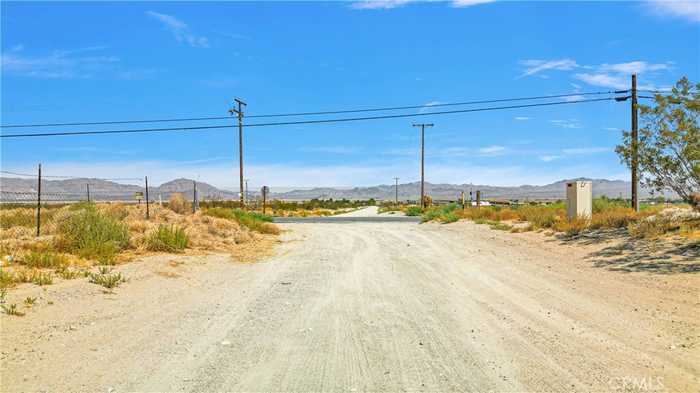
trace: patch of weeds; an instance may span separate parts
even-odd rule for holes
[[[34,271],[31,277],[31,282],[38,286],[49,285],[53,284],[53,276],[49,273]]]
[[[406,216],[419,216],[423,214],[423,210],[421,207],[417,206],[409,206],[406,210],[405,212]]]
[[[98,273],[103,275],[108,274],[112,272],[112,268],[111,268],[108,266],[98,266]]]
[[[126,278],[120,273],[100,274],[96,274],[94,273],[90,275],[89,282],[95,284],[100,285],[108,289],[112,289],[118,287],[122,282],[126,282]]]
[[[489,224],[491,229],[498,230],[506,231],[510,231],[514,228],[512,226],[501,222],[497,222]]]
[[[0,305],[0,308],[2,308],[3,312],[8,315],[19,316],[24,316],[24,313],[20,312],[16,304],[4,305]]]
[[[161,225],[157,230],[147,237],[146,242],[147,249],[153,251],[178,252],[183,251],[188,245],[189,239],[183,228]]]
[[[71,280],[79,277],[82,273],[81,271],[71,269],[67,268],[64,268],[56,270],[56,272],[62,279],[67,280]]]
[[[19,263],[31,268],[48,268],[57,269],[65,267],[68,263],[68,258],[63,254],[47,251],[43,252],[35,251],[30,251],[20,259]]]
[[[213,208],[208,208],[202,214],[219,218],[230,219],[237,221],[241,225],[253,231],[265,234],[279,234],[279,229],[276,225],[272,224],[273,217],[255,212],[250,212],[239,209]]]
[[[129,234],[127,226],[117,220],[99,212],[93,204],[87,204],[63,222],[59,224],[56,245],[58,249],[62,249],[76,254],[87,259],[94,259],[103,264],[113,264],[117,253],[129,245]]]
[[[15,281],[15,279],[14,275],[2,269],[0,269],[0,289],[1,287],[4,292],[6,288],[14,285]]]
[[[36,302],[37,298],[35,297],[27,297],[26,299],[25,297],[24,303],[26,307],[32,307]]]

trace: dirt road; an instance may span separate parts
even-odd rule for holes
[[[619,273],[596,267],[586,257],[587,249],[560,245],[537,234],[510,234],[463,222],[449,225],[393,223],[287,224],[275,257],[256,263],[234,263],[225,255],[206,256],[154,257],[120,268],[131,280],[109,295],[83,281],[71,281],[39,289],[30,285],[9,293],[16,302],[27,296],[41,297],[24,318],[2,316],[2,356],[0,391],[233,391],[476,391],[483,392],[698,391],[700,374],[699,283],[698,274]]]

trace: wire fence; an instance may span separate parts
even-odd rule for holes
[[[61,208],[72,204],[89,202],[98,203],[121,203],[142,205],[145,218],[149,219],[152,204],[167,205],[174,194],[179,194],[191,207],[193,212],[198,210],[202,201],[211,204],[217,201],[226,201],[240,206],[238,193],[207,189],[198,191],[198,182],[184,180],[177,183],[155,187],[149,186],[147,176],[140,178],[90,178],[71,176],[60,176],[42,175],[40,166],[36,175],[0,170],[0,227],[4,230],[17,226],[35,229],[37,236],[50,231],[55,226],[54,213]],[[247,205],[254,207],[259,204],[257,197],[251,195]]]

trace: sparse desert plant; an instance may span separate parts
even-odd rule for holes
[[[177,252],[184,250],[188,245],[189,239],[183,228],[161,225],[158,229],[149,235],[146,239],[146,246],[148,250],[154,251]]]
[[[112,268],[111,268],[108,266],[98,266],[98,273],[103,275],[108,274],[112,272]]]
[[[15,316],[22,316],[25,315],[21,312],[20,312],[16,304],[5,305],[3,304],[0,306],[5,314]]]
[[[418,216],[422,215],[423,211],[423,210],[421,207],[417,206],[409,206],[406,210],[405,214],[407,215],[405,216]]]
[[[20,258],[19,263],[31,268],[47,268],[58,269],[64,267],[68,264],[68,258],[63,254],[47,251],[42,252],[38,251],[31,251]]]
[[[573,236],[577,235],[581,233],[588,228],[590,221],[589,219],[582,217],[577,217],[570,220],[562,220],[555,222],[551,228],[559,232],[563,232],[567,236]]]
[[[101,263],[108,264],[114,263],[114,259],[117,253],[129,245],[129,235],[128,228],[119,221],[99,212],[93,205],[89,204],[84,206],[59,224],[58,231],[59,236],[56,240],[56,248],[71,252],[88,259],[94,259]]]
[[[31,276],[31,282],[38,286],[49,285],[53,284],[53,277],[50,273],[46,272],[34,271]]]
[[[24,303],[26,307],[32,307],[36,302],[37,298],[35,297],[29,297],[29,296],[24,299]]]
[[[71,280],[79,277],[82,273],[81,271],[68,268],[60,268],[62,269],[57,269],[56,272],[62,279],[67,280]]]
[[[253,231],[266,234],[279,234],[279,228],[272,223],[273,217],[254,212],[249,212],[238,209],[214,208],[210,208],[205,210],[203,214],[219,218],[231,219],[236,221],[243,226]]]
[[[191,211],[190,201],[189,203],[185,198],[184,195],[180,193],[174,193],[170,196],[167,207],[171,210],[179,214],[185,214]]]
[[[112,289],[118,287],[122,282],[126,282],[125,277],[120,273],[100,274],[96,274],[94,273],[90,275],[89,282],[102,286],[108,289]]]

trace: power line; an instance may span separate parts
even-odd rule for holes
[[[304,116],[353,113],[386,111],[416,109],[481,104],[489,103],[521,101],[595,95],[620,94],[628,92],[628,90],[589,92],[549,95],[511,98],[471,101],[448,103],[440,103],[429,105],[419,105],[372,108],[341,110],[310,112],[286,113],[251,115],[247,115],[246,118],[259,118],[282,117]],[[228,116],[173,118],[159,119],[86,122],[55,123],[0,125],[0,128],[19,128],[42,127],[69,126],[99,125],[120,124],[155,123],[189,121],[218,120],[230,119],[229,115]]]
[[[143,178],[97,178],[87,177],[65,176],[57,176],[43,175],[42,173],[42,178],[68,179],[78,179],[97,180],[120,181],[143,181]],[[38,174],[30,174],[20,173],[9,171],[0,170],[0,173],[4,174],[8,174],[18,176],[32,177],[36,178]]]
[[[296,121],[282,122],[244,124],[245,127],[257,127],[291,125],[310,124],[331,123],[374,120],[439,115],[499,110],[546,106],[575,104],[591,102],[597,102],[614,100],[613,97],[595,99],[553,102],[481,108],[434,112],[388,115],[331,119],[327,119]],[[182,132],[212,129],[233,128],[235,125],[220,125],[216,126],[181,127],[171,128],[136,129],[126,130],[110,130],[88,131],[57,132],[28,134],[18,134],[0,135],[0,138],[9,138],[30,137],[53,136],[86,135],[132,133],[163,132]]]

